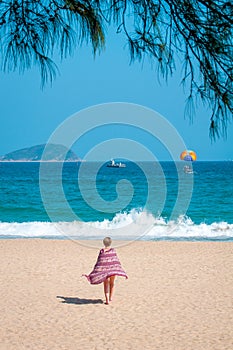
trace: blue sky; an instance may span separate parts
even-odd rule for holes
[[[181,76],[179,71],[166,83],[163,79],[159,85],[156,73],[148,62],[129,64],[130,59],[123,37],[111,34],[107,39],[106,49],[94,59],[90,48],[85,46],[78,48],[72,58],[68,58],[62,62],[55,60],[59,67],[60,73],[51,86],[47,84],[42,91],[40,85],[40,77],[38,69],[34,68],[20,75],[16,72],[12,73],[1,73],[0,85],[1,101],[1,108],[0,155],[22,148],[42,143],[46,143],[51,134],[66,118],[83,109],[97,104],[113,102],[124,102],[135,103],[155,110],[168,120],[180,134],[188,148],[195,150],[198,156],[198,160],[226,160],[233,159],[233,145],[232,141],[233,135],[232,125],[229,125],[227,140],[220,139],[212,144],[209,135],[209,116],[211,112],[200,106],[197,110],[192,124],[188,118],[184,118],[185,101],[186,97],[180,84]],[[104,128],[89,135],[79,144],[75,145],[75,151],[80,157],[84,157],[88,147],[105,139],[111,134],[112,130]],[[155,147],[156,159],[163,160],[169,159],[164,153]],[[151,139],[144,134],[144,144],[150,143]]]

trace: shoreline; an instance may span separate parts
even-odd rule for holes
[[[90,240],[82,241],[29,238],[25,239],[0,240],[1,253],[0,257],[1,295],[0,301],[1,319],[0,335],[1,339],[0,349],[15,350],[33,349],[42,350],[60,349],[65,350],[98,350],[106,349],[111,345],[111,349],[138,350],[144,349],[173,350],[228,350],[233,346],[232,307],[233,283],[233,242],[175,242],[161,241],[157,242],[139,241],[130,242],[121,241],[121,247],[115,246],[122,265],[129,276],[128,280],[119,277],[116,282],[114,302],[107,306],[103,304],[104,297],[102,284],[94,286],[89,284],[81,275],[90,272],[95,264],[99,249],[103,246],[99,240],[91,241],[96,246],[89,247]]]
[[[194,242],[201,243],[222,243],[233,243],[233,237],[206,237],[172,237],[162,236],[164,237],[159,237],[151,239],[147,239],[129,238],[128,239],[124,237],[124,239],[120,238],[114,238],[115,242],[123,241],[128,242],[146,242],[150,243],[163,242],[174,242],[180,243],[178,242],[196,243]],[[75,237],[61,236],[62,237],[56,236],[29,236],[27,237],[19,235],[14,235],[16,236],[11,235],[7,236],[3,235],[0,235],[0,241],[5,240],[41,240],[64,241],[73,241],[77,242],[94,241],[98,240],[101,241],[102,239],[101,237],[91,238],[86,237],[81,239],[79,236]]]

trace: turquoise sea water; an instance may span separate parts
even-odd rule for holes
[[[113,235],[114,230],[128,227],[127,235],[123,233],[123,238],[134,235],[143,239],[177,239],[216,240],[233,240],[233,162],[197,162],[192,164],[194,174],[187,174],[183,172],[184,163],[163,162],[157,163],[126,163],[126,168],[107,168],[106,164],[96,163],[65,163],[59,175],[60,163],[44,163],[42,171],[39,163],[0,163],[0,237],[8,238],[17,237],[61,237],[58,226],[62,227],[62,235],[74,235],[80,238],[94,238],[109,231]],[[98,233],[93,229],[93,236],[91,226],[99,229]]]

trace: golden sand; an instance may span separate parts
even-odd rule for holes
[[[0,274],[1,278],[0,285],[0,350],[22,350],[26,349],[41,350],[100,350],[128,350],[229,350],[233,348],[233,243],[218,242],[136,242],[118,247],[117,252],[123,267],[129,275],[129,279],[117,278],[114,301],[109,305],[104,305],[103,285],[91,286],[81,274],[90,272],[97,258],[98,250],[73,241],[63,240],[23,239],[19,240],[0,240]]]

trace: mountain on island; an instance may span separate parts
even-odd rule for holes
[[[11,152],[1,157],[0,156],[0,161],[6,161],[11,162],[9,161],[15,162],[13,161],[22,162],[34,162],[32,161],[38,162],[43,161],[54,162],[58,161],[75,162],[82,161],[73,151],[62,145],[56,144],[42,144],[34,146],[25,148]],[[43,153],[46,146],[46,154]],[[42,154],[43,158],[42,160]]]

